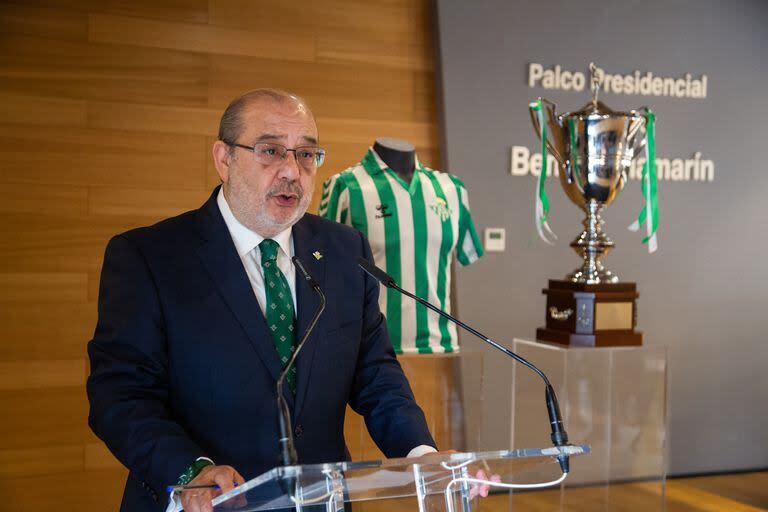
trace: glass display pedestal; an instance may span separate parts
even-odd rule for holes
[[[569,479],[561,486],[559,500],[550,495],[551,510],[561,511],[583,509],[584,500],[594,503],[594,510],[620,510],[618,504],[630,501],[637,504],[636,510],[664,510],[668,446],[667,360],[665,348],[641,346],[631,347],[576,348],[515,339],[512,348],[517,354],[532,362],[547,374],[557,393],[570,443],[591,445],[591,456],[573,459]],[[546,411],[542,409],[543,392],[540,378],[519,364],[513,367],[511,446],[544,446],[549,440]],[[511,503],[522,502],[535,498],[519,492]]]

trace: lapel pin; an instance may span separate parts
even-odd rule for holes
[[[313,254],[314,258],[319,261],[323,256],[319,251],[315,251]]]

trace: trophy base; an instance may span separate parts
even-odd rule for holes
[[[571,346],[590,347],[617,346],[642,346],[642,333],[636,332],[636,300],[639,295],[636,290],[636,283],[629,282],[590,284],[559,280],[549,280],[549,287],[541,291],[547,296],[546,313],[546,326],[537,329],[537,340]]]

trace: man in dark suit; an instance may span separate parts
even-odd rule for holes
[[[297,255],[328,296],[326,311],[296,361],[296,371],[289,374],[284,394],[292,413],[299,462],[305,464],[349,459],[342,433],[346,404],[364,416],[371,435],[387,457],[415,456],[434,450],[435,444],[392,349],[378,304],[378,285],[356,266],[357,257],[373,260],[367,240],[353,229],[306,214],[318,167],[323,159],[314,118],[302,99],[282,91],[263,89],[249,92],[231,103],[223,116],[213,156],[222,184],[200,209],[113,237],[107,246],[101,278],[98,325],[88,349],[92,370],[87,383],[91,428],[130,471],[123,496],[122,511],[152,511],[166,508],[165,486],[173,483],[218,484],[222,492],[277,465],[279,458],[275,381],[308,325],[319,299],[303,280],[298,279],[290,258]],[[185,491],[180,497],[186,511],[209,510],[213,490]]]

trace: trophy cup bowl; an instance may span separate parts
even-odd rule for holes
[[[543,99],[547,136],[546,145],[559,164],[559,180],[569,199],[585,211],[584,229],[570,245],[582,258],[582,266],[565,277],[571,282],[588,284],[619,283],[618,276],[603,266],[601,259],[613,249],[614,243],[603,231],[602,209],[613,201],[625,185],[632,160],[644,146],[646,117],[636,110],[628,112],[616,112],[594,99],[578,111],[557,115],[555,103]],[[535,132],[540,136],[539,118],[531,106],[530,112]]]

